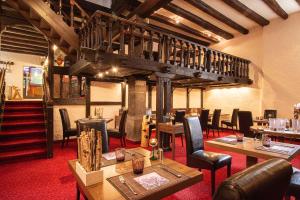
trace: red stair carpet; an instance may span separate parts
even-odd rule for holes
[[[2,118],[1,128],[0,135],[0,163],[4,162],[17,160],[35,157],[46,157],[46,150],[45,125],[44,118],[42,101],[6,101]]]
[[[69,170],[67,163],[68,160],[76,158],[76,143],[73,139],[64,149],[60,149],[60,143],[56,143],[54,146],[54,157],[51,159],[40,159],[28,160],[24,162],[19,162],[0,164],[0,199],[11,200],[54,200],[74,200],[76,193],[75,187],[76,183]],[[206,170],[202,170],[204,174],[204,180],[197,184],[185,189],[163,199],[165,200],[210,200],[210,172]],[[225,152],[233,156],[232,167],[232,173],[235,173],[246,168],[245,163],[245,156],[238,154],[229,152]],[[176,161],[186,164],[185,147],[181,147],[181,143],[180,138],[176,138]],[[226,177],[226,168],[217,171],[216,180],[216,184],[219,185]],[[112,138],[111,140],[110,149],[112,150],[120,146],[119,140]],[[293,166],[300,168],[300,156],[293,159]],[[127,148],[137,147],[139,145],[133,143],[127,142]],[[217,149],[205,147],[208,150],[219,152],[223,152]],[[170,159],[172,153],[168,152],[164,155]],[[231,134],[231,132],[222,132],[220,136]]]

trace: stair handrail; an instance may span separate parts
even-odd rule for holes
[[[47,157],[49,158],[53,157],[53,110],[53,103],[52,99],[50,95],[50,90],[48,76],[47,78],[46,72],[44,72],[43,77],[43,106],[45,122],[46,131],[46,135],[47,153]]]
[[[5,100],[5,89],[6,85],[5,78],[6,69],[2,68],[1,70],[0,68],[0,109],[1,115],[0,120],[1,118],[0,127],[0,131],[2,128],[2,123],[4,110]]]

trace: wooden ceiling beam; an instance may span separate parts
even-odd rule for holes
[[[165,6],[164,8],[169,11],[186,19],[197,24],[198,25],[220,36],[226,39],[231,39],[234,37],[231,33],[227,32],[216,26],[205,20],[190,12],[185,10],[178,6],[172,3],[169,3],[171,4]]]
[[[171,2],[173,0],[145,0],[145,2],[140,4],[132,13],[128,16],[129,18],[135,15],[135,14],[142,18],[146,18],[150,16],[152,14],[157,10],[165,6]]]
[[[260,25],[263,26],[268,25],[270,22],[266,19],[240,2],[239,0],[223,0],[223,2],[224,2],[228,5],[242,14],[248,18],[254,21]]]
[[[202,11],[210,15],[223,23],[227,24],[227,25],[243,34],[248,34],[249,32],[249,30],[240,25],[229,18],[221,13],[217,10],[213,8],[201,0],[184,0],[187,2]]]
[[[148,24],[148,26],[152,27],[152,28],[160,31],[163,32],[173,35],[186,40],[196,43],[206,46],[210,45],[209,44],[208,42],[202,41],[200,40],[186,35],[173,31],[170,30],[162,27],[151,24]]]
[[[278,3],[276,0],[263,0],[265,3],[266,4],[279,16],[283,19],[287,19],[288,17],[288,15],[282,8]]]
[[[167,17],[156,13],[149,17],[149,18],[162,23],[166,24],[175,28],[178,28],[184,31],[192,34],[198,37],[202,38],[211,42],[215,43],[219,42],[218,40],[212,37],[210,37],[195,29],[191,28],[187,26],[182,23],[177,23],[173,20]]]

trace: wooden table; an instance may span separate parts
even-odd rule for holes
[[[68,164],[72,174],[75,178],[80,189],[89,200],[121,200],[125,199],[114,187],[114,186],[107,181],[107,178],[118,175],[126,173],[132,171],[131,161],[124,162],[102,168],[104,171],[104,181],[101,183],[86,187],[77,175],[76,173],[75,164],[76,160],[69,160]],[[195,169],[191,168],[172,160],[168,159],[164,159],[164,164],[173,169],[186,175],[191,177],[185,181],[175,185],[169,187],[164,190],[157,192],[153,193],[153,195],[148,196],[147,199],[160,199],[195,184],[199,182],[203,179],[203,173]],[[133,150],[145,156],[145,167],[151,166],[153,165],[160,164],[159,160],[154,161],[150,161],[149,157],[151,152],[142,148],[135,148]]]
[[[275,131],[271,130],[268,128],[263,128],[259,126],[254,126],[250,127],[250,130],[254,132],[264,134],[268,134],[268,135],[277,137],[282,138],[299,139],[300,139],[300,132],[290,131],[291,130],[281,131]]]
[[[176,123],[174,126],[171,122],[168,122],[164,123],[159,123],[158,126],[158,141],[159,147],[162,147],[163,143],[162,144],[162,139],[160,137],[162,132],[163,133],[171,135],[172,139],[172,145],[171,143],[172,153],[172,158],[174,161],[175,157],[175,136],[179,134],[184,134],[184,128],[182,123]]]
[[[261,124],[268,124],[269,123],[268,119],[254,119],[252,120],[254,123]]]
[[[267,159],[276,158],[280,158],[285,159],[290,161],[291,160],[297,155],[300,153],[300,145],[294,145],[298,148],[297,149],[292,155],[287,155],[278,153],[263,151],[254,148],[258,146],[255,142],[253,138],[250,138],[244,137],[244,142],[240,142],[236,144],[235,145],[217,141],[214,140],[206,141],[206,145],[224,150],[238,153],[246,155],[246,161],[247,167],[251,166],[257,163],[258,159],[258,158]],[[233,135],[231,135],[231,137],[236,137]]]

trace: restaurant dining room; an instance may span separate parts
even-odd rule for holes
[[[0,199],[7,200],[81,200],[283,200],[300,200],[300,26],[300,0],[87,0],[0,0]]]

